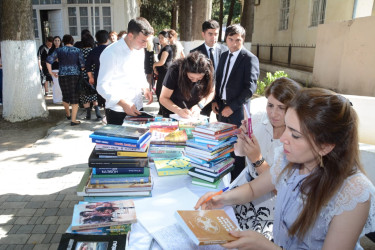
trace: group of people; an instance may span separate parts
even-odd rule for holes
[[[304,88],[289,78],[280,78],[273,82],[266,91],[267,102],[265,112],[252,116],[253,134],[248,134],[248,120],[244,118],[243,106],[247,103],[256,89],[256,83],[259,73],[258,59],[243,47],[245,30],[237,24],[227,27],[225,37],[227,47],[217,44],[218,25],[211,19],[202,25],[202,35],[206,42],[184,57],[171,62],[166,69],[164,80],[157,83],[161,85],[159,101],[169,113],[176,113],[185,118],[201,111],[208,105],[216,115],[219,121],[235,124],[241,128],[234,154],[244,159],[244,168],[236,166],[238,173],[232,184],[233,188],[206,201],[214,192],[207,193],[198,200],[195,209],[210,209],[220,208],[226,205],[233,205],[242,231],[229,232],[239,239],[223,245],[227,248],[251,249],[361,249],[359,240],[364,234],[375,230],[375,188],[366,176],[359,159],[358,138],[358,120],[351,103],[345,97],[328,90],[316,88]],[[105,98],[107,121],[111,124],[120,124],[127,115],[138,115],[142,109],[142,93],[151,103],[152,96],[144,70],[144,50],[153,31],[146,18],[138,18],[130,20],[126,37],[104,50],[100,58],[101,64],[98,81],[98,92]],[[165,32],[160,32],[159,40],[162,47],[159,59],[165,62],[173,51],[167,48]],[[159,66],[158,62],[155,67],[160,75]]]

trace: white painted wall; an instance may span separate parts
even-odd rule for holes
[[[50,26],[50,35],[53,36],[59,36],[62,38],[64,34],[63,27],[62,10],[51,10],[49,11],[48,12],[48,18]]]

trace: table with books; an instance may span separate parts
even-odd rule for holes
[[[238,132],[235,126],[218,122],[214,123],[201,122],[194,124],[187,122],[177,122],[167,119],[160,119],[148,124],[134,120],[124,121],[124,126],[108,125],[96,130],[90,137],[95,145],[88,162],[89,166],[77,188],[77,194],[85,197],[83,203],[98,204],[123,200],[134,200],[137,222],[131,221],[131,233],[125,232],[130,236],[126,241],[127,249],[149,249],[174,248],[176,241],[185,243],[187,250],[193,246],[189,237],[183,239],[182,235],[186,235],[176,223],[176,219],[174,214],[176,210],[191,210],[200,196],[207,192],[221,189],[229,185],[231,175],[227,175],[232,169],[234,160],[230,157],[235,141],[235,136]],[[236,221],[232,207],[225,209],[232,219]],[[209,249],[222,249],[217,244],[209,247]],[[184,249],[179,244],[178,249]],[[71,229],[66,232],[74,233]]]

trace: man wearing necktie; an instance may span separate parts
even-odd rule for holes
[[[203,44],[192,50],[190,52],[198,51],[203,54],[213,62],[214,69],[216,71],[218,63],[222,53],[229,49],[224,45],[217,43],[218,39],[219,31],[219,23],[214,20],[206,20],[202,25],[202,36],[205,42]],[[198,103],[199,107],[202,109],[201,114],[210,117],[212,109],[212,105],[210,101],[209,103]]]
[[[238,24],[235,24],[227,27],[225,34],[225,38],[229,51],[223,53],[218,63],[216,74],[215,97],[212,103],[212,110],[217,116],[218,121],[234,124],[240,127],[241,122],[244,118],[243,104],[247,102],[251,98],[257,87],[257,80],[259,76],[259,61],[256,56],[243,47],[245,36],[245,31],[243,27]],[[245,161],[244,157],[235,157],[235,167],[232,173],[232,180],[235,179],[245,166]]]

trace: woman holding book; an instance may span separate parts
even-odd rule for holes
[[[203,195],[196,204],[195,208],[212,209],[234,204],[243,204],[258,198],[275,189],[277,190],[274,225],[273,229],[274,237],[273,243],[259,233],[252,230],[237,232],[231,232],[238,240],[222,245],[227,248],[250,249],[362,249],[358,241],[364,234],[375,230],[375,188],[365,175],[359,159],[358,136],[358,118],[349,101],[342,96],[325,89],[312,88],[299,90],[289,105],[285,118],[286,129],[279,140],[283,143],[283,149],[277,150],[274,164],[254,180],[237,188],[213,197],[210,201],[204,202],[213,192]]]
[[[246,156],[246,167],[236,179],[233,183],[234,186],[239,186],[256,178],[260,174],[268,169],[273,164],[275,149],[281,146],[280,138],[285,129],[285,113],[290,101],[294,97],[296,92],[301,89],[301,85],[294,81],[285,77],[277,79],[269,85],[265,92],[265,97],[267,98],[266,111],[257,113],[252,116],[253,133],[250,138],[247,133],[247,121],[242,121],[241,132],[235,145],[235,154],[238,156]],[[275,192],[270,192],[261,198],[245,204],[234,206],[237,219],[241,228],[245,230],[250,229],[260,232],[269,239],[272,240],[273,217],[275,202]]]
[[[214,95],[213,75],[214,71],[211,61],[202,54],[198,52],[192,52],[187,57],[176,60],[169,68],[164,81],[160,97],[160,103],[168,110],[164,110],[163,117],[169,117],[169,115],[174,113],[184,118],[187,118],[193,115],[198,115],[205,105],[209,103],[213,99]]]

